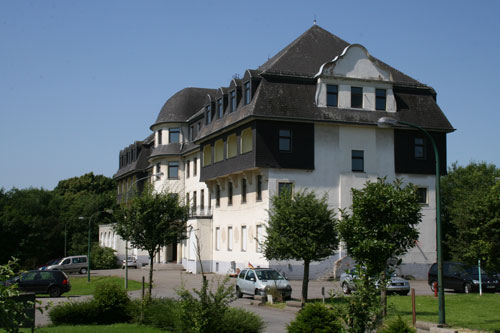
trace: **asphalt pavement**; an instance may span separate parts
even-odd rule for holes
[[[195,275],[177,270],[163,269],[154,271],[153,280],[153,289],[152,293],[153,297],[167,297],[172,298],[177,296],[176,291],[182,286],[189,290],[201,288],[202,279],[201,275]],[[294,319],[296,313],[299,309],[295,307],[287,307],[282,310],[269,307],[258,306],[258,301],[250,297],[244,297],[231,303],[232,306],[246,309],[255,313],[262,317],[266,325],[265,332],[285,332],[287,324]],[[330,293],[339,295],[342,293],[340,285],[338,281],[325,281],[313,280],[309,282],[308,294],[308,298],[322,298],[322,290],[324,289],[325,297],[329,297]],[[433,295],[426,281],[416,280],[418,281],[410,281],[410,286],[415,289],[417,295]],[[61,302],[70,301],[77,301],[85,299],[91,296],[74,297],[67,297],[63,296],[56,298],[40,298],[43,307],[50,302],[55,305]],[[146,269],[129,269],[128,272],[129,279],[139,281],[144,277],[146,282],[148,282],[149,271]],[[92,271],[90,276],[112,276],[125,277],[125,272],[121,269],[108,270]],[[300,300],[302,284],[302,280],[291,280],[290,283],[292,287],[292,298]],[[46,310],[42,315],[37,311],[36,318],[36,326],[43,326],[51,324]],[[215,285],[224,279],[224,275],[206,274],[210,282]],[[141,289],[136,291],[130,291],[129,294],[132,298],[140,298],[142,293]],[[235,283],[235,279],[231,278],[230,283]]]

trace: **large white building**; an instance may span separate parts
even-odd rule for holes
[[[402,273],[424,276],[429,266],[436,260],[435,239],[435,162],[431,143],[419,132],[402,126],[391,129],[377,128],[377,120],[384,116],[416,124],[428,130],[437,141],[442,172],[446,172],[446,136],[453,128],[437,104],[434,90],[371,56],[361,44],[350,44],[315,25],[256,70],[248,69],[242,77],[232,79],[228,86],[217,89],[185,88],[168,99],[151,128],[152,134],[142,141],[137,141],[120,152],[119,168],[114,177],[118,183],[118,199],[123,200],[128,188],[137,180],[160,171],[165,175],[154,181],[155,190],[177,191],[193,207],[187,225],[188,239],[164,249],[155,260],[159,262],[178,262],[188,271],[199,272],[199,264],[195,251],[197,237],[201,246],[203,270],[220,273],[247,266],[276,267],[292,278],[302,276],[302,262],[274,262],[264,259],[260,244],[265,237],[270,198],[284,187],[290,187],[294,190],[306,188],[320,194],[327,193],[331,208],[342,208],[351,206],[351,188],[360,188],[368,181],[378,177],[399,178],[419,186],[423,213],[419,242],[404,258]],[[123,257],[124,245],[109,225],[100,227],[100,243],[112,247]],[[332,271],[334,261],[345,256],[345,250],[327,260],[311,265],[311,277],[318,277]],[[130,250],[145,261],[148,254]]]

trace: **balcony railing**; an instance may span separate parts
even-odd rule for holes
[[[190,206],[189,211],[189,216],[192,217],[208,217],[212,216],[212,208],[210,207],[211,208],[204,206]]]

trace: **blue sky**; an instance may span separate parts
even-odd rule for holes
[[[448,136],[448,164],[457,161],[461,166],[473,161],[485,161],[500,166],[500,156],[498,147],[500,116],[498,85],[500,70],[498,63],[500,22],[500,1],[438,1],[217,1],[146,1],[0,0],[0,187],[11,188],[43,187],[51,190],[60,180],[90,172],[111,176],[117,171],[119,150],[136,140],[141,140],[150,134],[149,126],[154,122],[164,102],[177,91],[188,86],[215,88],[228,85],[233,74],[243,74],[245,69],[255,69],[310,27],[315,16],[320,26],[350,43],[361,43],[374,56],[436,90],[438,103],[457,131]]]

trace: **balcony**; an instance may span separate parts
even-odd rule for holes
[[[191,206],[189,210],[189,217],[192,218],[200,218],[198,217],[205,218],[211,218],[212,216],[212,208],[207,207],[203,206]]]

